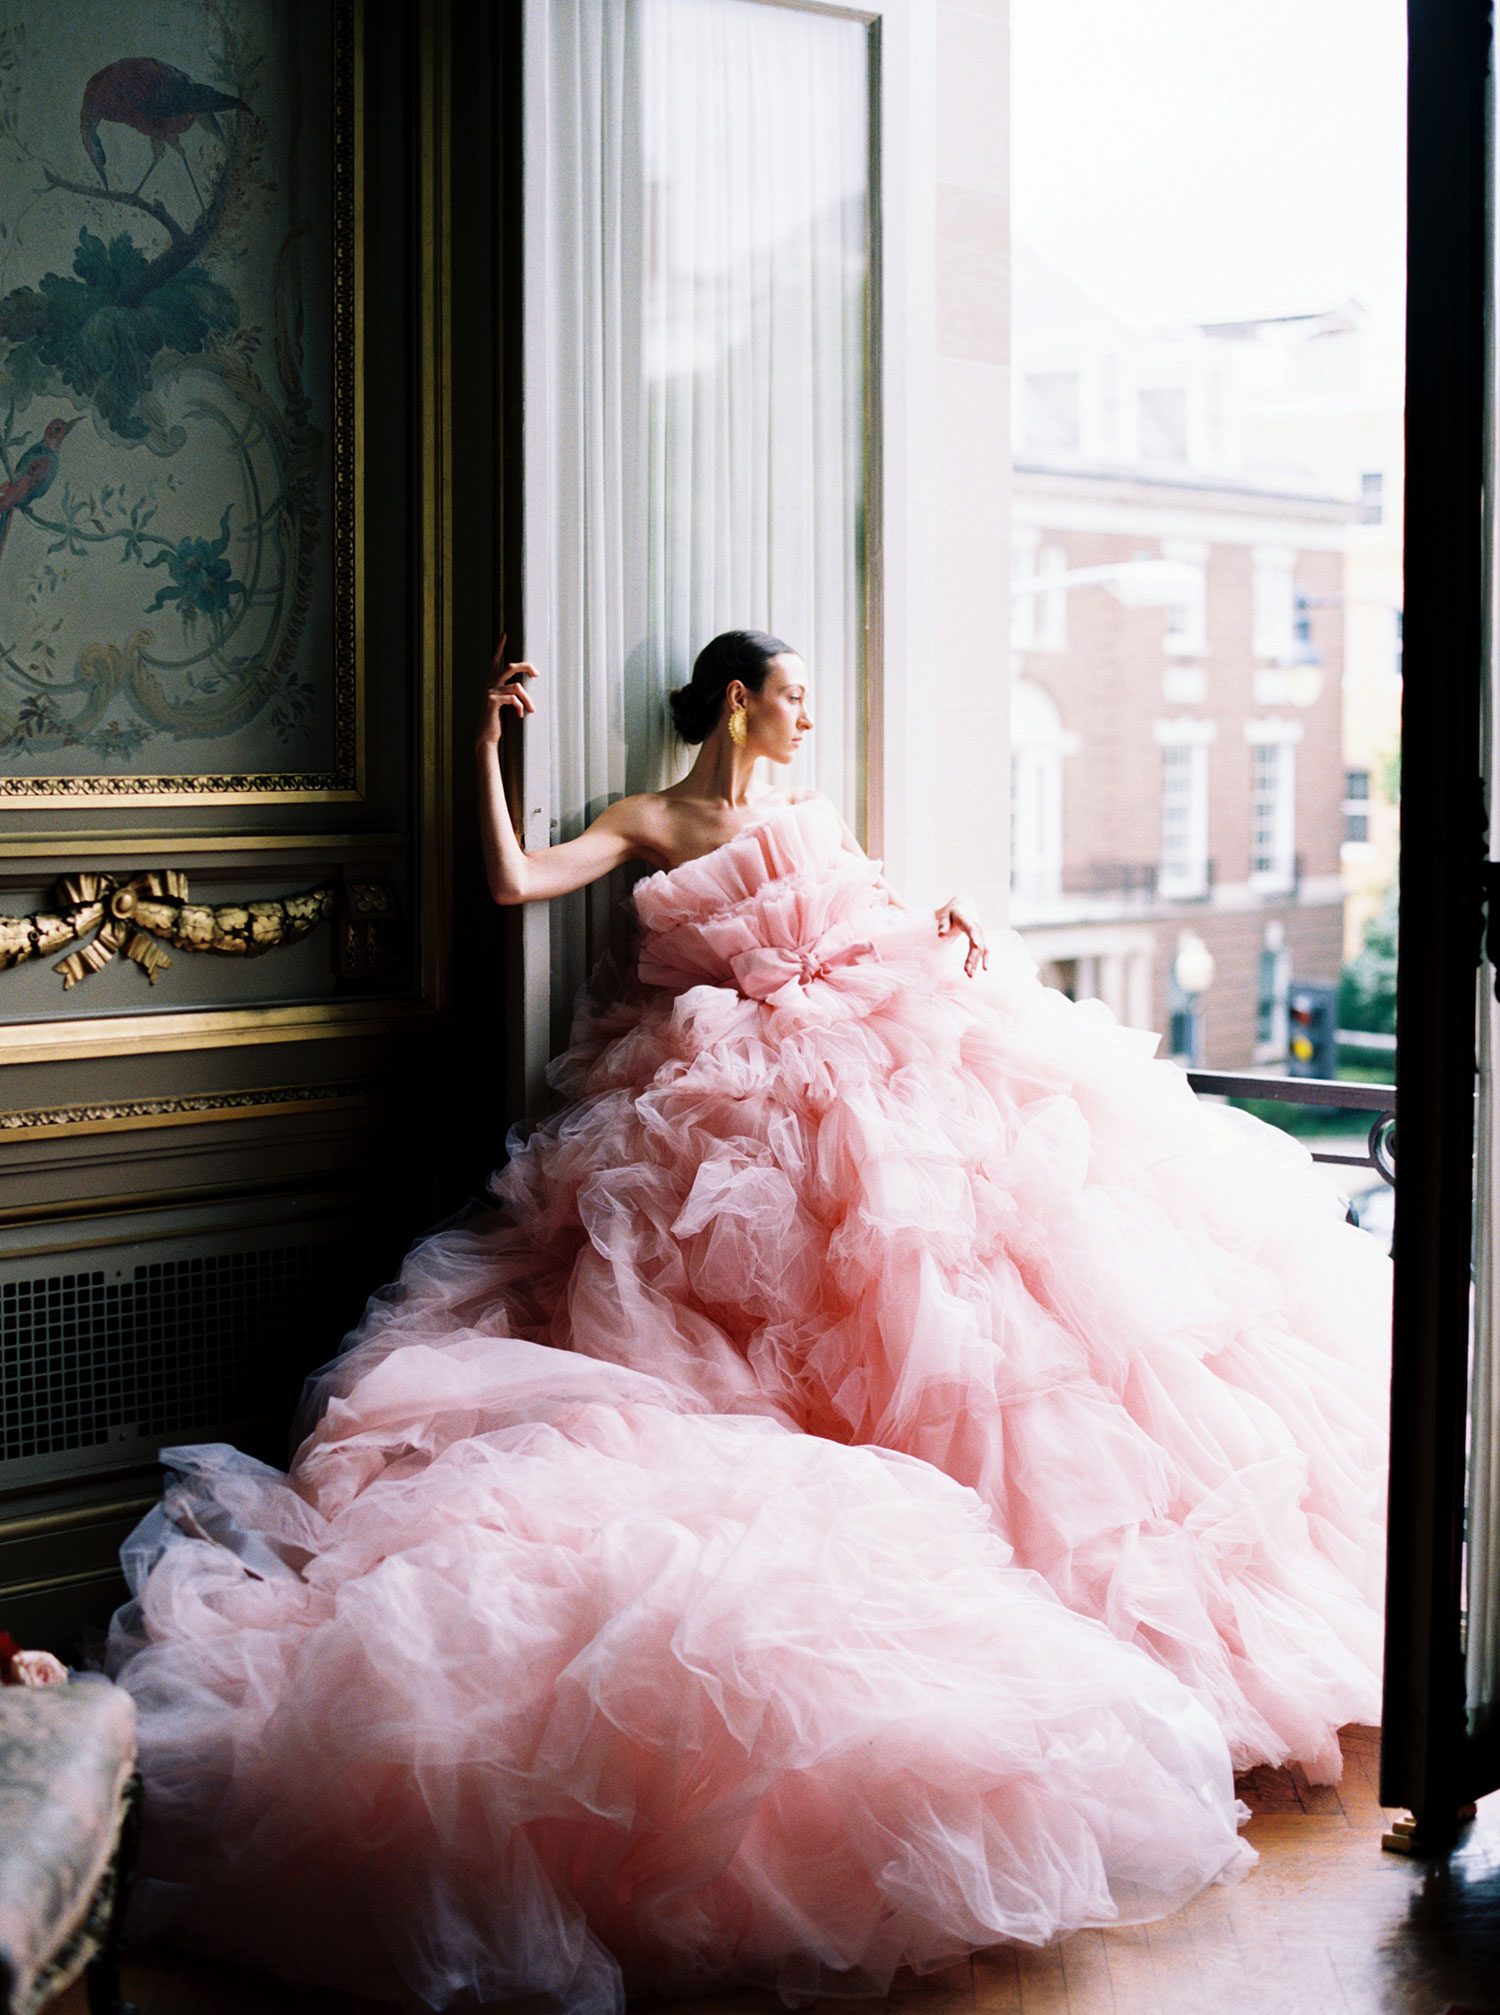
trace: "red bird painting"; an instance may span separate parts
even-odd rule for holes
[[[202,200],[181,143],[181,136],[199,120],[218,138],[223,138],[216,114],[230,110],[249,111],[244,100],[197,81],[170,64],[152,57],[131,57],[110,63],[91,77],[84,91],[80,121],[83,146],[107,189],[106,155],[98,134],[101,123],[127,124],[151,142],[152,159],[134,193],[139,193],[169,145],[180,157],[201,207]]]
[[[60,445],[79,419],[65,420],[59,417],[51,421],[45,428],[42,440],[32,444],[19,458],[13,480],[0,485],[0,553],[3,549],[15,509],[23,508],[40,499],[51,486],[58,472]]]

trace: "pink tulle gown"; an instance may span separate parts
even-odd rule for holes
[[[630,1989],[681,1992],[732,1982],[863,1993],[980,1947],[1157,1915],[1254,1858],[1238,1840],[1230,1763],[1300,1758],[1315,1778],[1337,1773],[1339,1725],[1377,1718],[1387,1266],[1298,1148],[1246,1118],[1201,1106],[1148,1038],[1041,988],[1017,940],[975,981],[930,919],[893,910],[821,799],[784,806],[709,855],[639,883],[640,987],[583,1028],[557,1072],[571,1102],[518,1149],[497,1185],[501,1209],[422,1242],[325,1379],[325,1409],[286,1477],[221,1446],[176,1451],[167,1499],[126,1550],[137,1601],[116,1620],[114,1666],[141,1706],[150,1826],[143,1923],[305,1977],[434,2008],[507,2003],[602,2015]]]

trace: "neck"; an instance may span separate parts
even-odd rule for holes
[[[737,746],[721,725],[702,745],[692,767],[679,786],[684,795],[721,803],[733,808],[742,808],[751,801],[756,757],[750,749]]]

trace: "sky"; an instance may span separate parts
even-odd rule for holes
[[[1011,0],[1013,217],[1015,233],[1123,314],[1148,323],[1226,319],[1313,311],[1354,296],[1382,326],[1399,329],[1403,283],[1405,27],[1403,0]]]

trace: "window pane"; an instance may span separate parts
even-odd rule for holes
[[[1188,458],[1188,411],[1186,390],[1181,387],[1142,390],[1139,397],[1140,454],[1142,461],[1185,462]]]
[[[1079,378],[1076,372],[1060,373],[1030,373],[1025,379],[1024,441],[1027,448],[1038,450],[1072,451],[1078,447],[1080,439]]]
[[[1015,672],[1054,695],[1061,727],[1061,881],[1055,898],[1016,905],[1017,926],[1042,958],[1138,956],[1150,965],[1148,1023],[1181,1055],[1197,1040],[1210,1069],[1285,1071],[1288,986],[1341,987],[1341,1025],[1370,1041],[1345,1046],[1341,1067],[1374,1078],[1390,1071],[1397,829],[1403,450],[1405,10],[1401,0],[1264,0],[1254,12],[1184,0],[1012,0],[1013,526],[1030,566],[1016,578]],[[1201,936],[1215,967],[1200,1007],[1173,1002],[1169,971],[1186,928]],[[1044,623],[1036,555],[1065,544],[1076,579],[1057,630]]]

